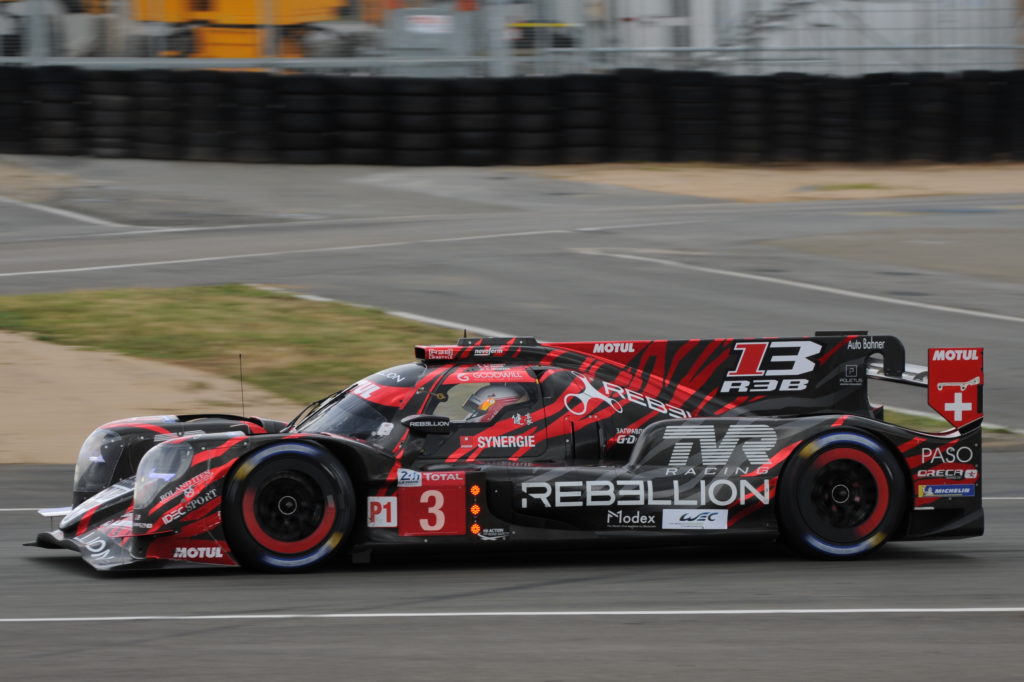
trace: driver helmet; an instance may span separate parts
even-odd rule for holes
[[[463,408],[467,410],[466,422],[490,422],[506,406],[526,402],[528,398],[526,391],[520,386],[513,384],[495,384],[482,387],[473,393],[464,404]]]

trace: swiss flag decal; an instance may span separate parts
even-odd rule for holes
[[[933,348],[928,350],[929,356],[929,373],[928,404],[954,426],[958,428],[982,417],[983,348]]]

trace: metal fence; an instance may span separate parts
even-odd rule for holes
[[[787,72],[844,75],[889,71],[1011,70],[1024,68],[1024,0],[448,0],[441,2],[406,0],[0,0],[0,61],[27,63],[67,63],[126,68],[161,65],[185,68],[212,66],[260,67],[390,75],[522,75],[599,72],[632,67],[713,71],[741,75]]]

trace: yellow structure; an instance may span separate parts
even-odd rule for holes
[[[156,22],[189,26],[194,40],[191,52],[184,56],[206,58],[254,58],[264,56],[271,44],[279,57],[302,57],[300,39],[304,25],[339,19],[341,10],[348,5],[348,0],[132,0],[132,19],[143,22]],[[273,41],[268,40],[265,29],[269,26],[274,27]]]

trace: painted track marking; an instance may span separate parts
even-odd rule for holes
[[[76,212],[18,200],[0,196],[0,203],[4,203],[31,210],[33,210],[86,223],[108,227],[128,227],[116,222],[110,221]]]
[[[767,276],[700,266],[669,260],[629,254],[611,253],[596,249],[574,249],[575,252],[586,255],[644,262],[657,264],[673,268],[754,281],[831,294],[839,296],[940,312],[1024,324],[1024,318],[1001,314],[911,301],[878,295],[861,293],[832,287]]]
[[[354,251],[401,246],[442,243],[458,241],[478,241],[514,237],[524,237],[554,234],[566,234],[569,230],[536,230],[534,231],[516,232],[438,239],[385,242],[357,245],[247,253],[186,259],[179,259],[80,267],[43,270],[0,273],[0,277],[11,277],[129,269],[170,265],[266,258],[293,255]]]
[[[850,615],[886,615],[953,614],[981,614],[1024,613],[1024,606],[1007,607],[892,608],[804,609],[707,609],[685,610],[618,610],[556,611],[479,611],[354,613],[233,614],[104,616],[80,617],[48,617],[0,618],[0,623],[25,623],[81,622],[85,623],[135,621],[200,621],[233,620],[364,619],[441,618],[557,617],[658,616],[676,616],[681,617],[706,616]]]

